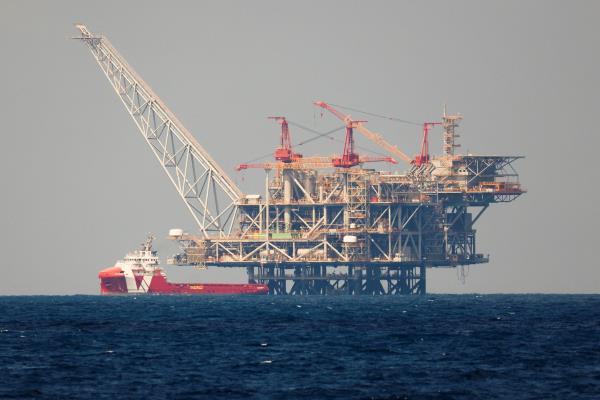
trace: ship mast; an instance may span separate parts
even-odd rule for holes
[[[148,234],[146,241],[142,244],[142,250],[145,251],[151,251],[152,249],[152,243],[155,238],[155,237],[152,233]]]

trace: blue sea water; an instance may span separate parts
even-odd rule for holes
[[[53,398],[295,399],[600,399],[600,295],[430,295],[415,297],[322,297],[166,296],[110,297],[88,296],[47,297],[0,297],[0,398]]]

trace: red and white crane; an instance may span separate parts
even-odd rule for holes
[[[382,148],[408,163],[411,163],[413,159],[400,150],[398,147],[386,141],[383,136],[366,128],[362,123],[367,121],[354,120],[348,115],[346,115],[337,110],[330,105],[322,101],[316,101],[312,104],[327,110],[345,123],[347,128],[347,132],[346,141],[348,141],[348,130],[352,135],[352,130],[356,129],[364,136]],[[351,135],[349,136],[353,139]]]
[[[414,159],[410,162],[418,167],[419,167],[425,164],[429,163],[430,159],[429,148],[428,135],[429,131],[433,126],[438,125],[442,125],[442,122],[423,122],[423,133],[421,143],[421,149],[420,154],[416,155]]]
[[[276,160],[286,163],[292,162],[302,158],[302,154],[294,153],[292,149],[291,138],[289,131],[289,126],[287,121],[284,116],[274,116],[267,118],[276,120],[281,126],[280,143],[280,147],[276,149],[274,155]]]
[[[351,121],[346,123],[346,139],[342,156],[323,157],[317,156],[305,157],[301,154],[293,152],[292,147],[288,123],[285,117],[281,116],[267,118],[278,120],[276,121],[281,124],[280,147],[275,150],[274,155],[276,162],[272,162],[249,164],[248,163],[240,164],[236,167],[237,171],[253,168],[262,169],[294,169],[298,170],[319,169],[323,169],[335,167],[348,168],[360,164],[370,162],[378,162],[382,161],[397,164],[397,163],[392,157],[383,157],[361,156],[354,152],[353,128],[356,124],[365,121]]]

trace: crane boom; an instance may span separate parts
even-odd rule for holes
[[[407,155],[403,152],[396,146],[386,141],[380,134],[373,132],[366,128],[363,124],[359,123],[356,128],[361,134],[387,151],[392,154],[397,156],[409,164],[413,159]]]
[[[362,123],[363,121],[353,121],[350,116],[344,114],[334,108],[330,105],[322,101],[316,101],[314,104],[329,111],[338,118],[344,122],[347,126],[351,126],[359,131],[362,135],[390,153],[395,155],[410,164],[413,159],[407,155],[396,146],[386,141],[383,136],[366,128]]]
[[[322,157],[313,157],[305,159],[300,159],[290,162],[273,162],[250,164],[239,164],[236,168],[237,171],[253,168],[260,169],[277,169],[282,170],[287,169],[300,170],[323,169],[337,167],[336,163],[336,159],[339,160],[341,158],[336,156],[328,158]],[[374,162],[387,162],[393,164],[397,164],[397,161],[391,157],[387,157],[359,156],[357,163],[360,164]]]
[[[237,213],[237,201],[242,195],[241,190],[183,125],[165,104],[118,52],[105,37],[93,35],[83,24],[75,24],[82,36],[74,38],[81,40],[88,47],[156,157],[188,208],[204,236],[208,238],[214,235],[224,236],[230,233],[236,225]]]
[[[249,164],[239,164],[236,168],[237,171],[240,171],[253,168],[256,169],[265,169],[272,170],[270,169],[283,170],[308,170],[321,169],[334,168],[331,162],[279,162],[272,162]]]

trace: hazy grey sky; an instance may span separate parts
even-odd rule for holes
[[[330,116],[322,119],[310,102],[321,100],[416,121],[439,118],[442,104],[464,115],[460,137],[464,152],[527,155],[516,164],[528,193],[514,203],[492,206],[478,222],[478,251],[492,255],[489,265],[471,267],[465,286],[458,281],[455,270],[428,271],[429,292],[600,292],[597,167],[599,141],[595,117],[600,109],[600,35],[598,2],[508,1],[440,1],[164,2],[130,1],[0,1],[0,114],[2,118],[0,265],[0,294],[98,294],[97,272],[136,247],[150,230],[162,238],[170,227],[194,228],[186,209],[86,48],[68,37],[75,35],[74,22],[84,22],[92,32],[105,34],[199,140],[248,193],[262,190],[262,171],[248,172],[241,176],[233,171],[233,166],[273,150],[277,142],[278,126],[264,117],[278,114],[321,131],[337,126]],[[417,152],[419,128],[371,119],[368,124],[411,154]],[[197,280],[245,281],[243,270],[196,272]],[[302,149],[303,154],[341,152],[341,143],[322,141]],[[157,244],[163,258],[175,247],[163,238]],[[439,154],[440,131],[432,131],[432,148]],[[312,137],[296,128],[291,130],[295,142]],[[186,274],[169,270],[174,279]],[[359,137],[359,144],[372,148]]]

